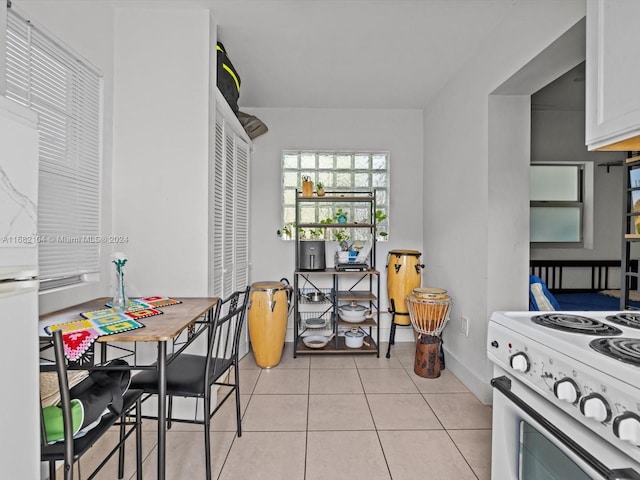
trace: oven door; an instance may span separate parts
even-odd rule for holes
[[[506,374],[491,381],[494,388],[493,409],[492,457],[492,480],[611,479],[640,480],[640,466],[630,458],[539,395]]]

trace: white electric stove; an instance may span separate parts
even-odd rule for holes
[[[494,312],[489,321],[487,350],[489,359],[494,363],[494,407],[492,480],[513,479],[576,478],[640,479],[640,312],[582,312]]]

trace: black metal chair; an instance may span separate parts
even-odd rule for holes
[[[210,319],[208,327],[207,354],[201,355],[182,353],[167,356],[166,389],[168,400],[168,429],[173,422],[204,424],[205,457],[206,479],[211,480],[211,458],[210,423],[213,416],[230,396],[235,392],[237,435],[242,436],[241,425],[238,356],[239,342],[246,311],[249,294],[249,288],[235,292],[225,299],[218,302],[212,319]],[[204,405],[202,420],[196,419],[172,419],[172,398],[175,397],[202,398]],[[157,395],[158,374],[157,370],[144,370],[132,377],[131,387],[142,390],[151,395]],[[212,385],[230,387],[228,391],[211,412]],[[224,375],[233,367],[234,382],[230,382]]]
[[[98,424],[83,435],[75,438],[73,430],[71,396],[67,372],[67,361],[64,355],[64,349],[61,330],[57,330],[53,334],[54,363],[41,361],[40,372],[56,371],[60,397],[59,407],[62,412],[64,439],[55,443],[47,443],[44,416],[41,414],[41,461],[49,463],[49,478],[53,480],[56,476],[55,466],[57,461],[63,462],[65,480],[73,479],[73,469],[76,462],[113,426],[119,426],[119,440],[116,446],[105,456],[103,460],[91,473],[87,480],[93,479],[117,451],[119,453],[118,478],[122,479],[124,475],[124,468],[125,442],[135,431],[136,441],[136,461],[137,479],[142,480],[142,457],[141,444],[142,440],[141,419],[141,401],[143,394],[142,390],[127,389],[122,398],[122,407],[119,414],[110,411],[101,417]],[[131,415],[135,408],[135,416]],[[90,370],[94,367],[86,367]]]

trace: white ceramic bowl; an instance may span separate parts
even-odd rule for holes
[[[312,335],[303,337],[303,342],[308,348],[312,348],[317,349],[325,347],[329,342],[333,336],[329,337],[321,335]]]

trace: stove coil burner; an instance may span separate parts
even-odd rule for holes
[[[535,323],[542,326],[571,333],[578,333],[588,335],[611,336],[623,334],[621,330],[613,326],[608,325],[598,320],[582,316],[569,314],[557,313],[551,313],[534,316],[531,320]]]
[[[616,338],[603,338],[592,340],[590,343],[590,347],[596,351],[619,361],[636,366],[640,366],[640,339],[618,337]]]
[[[614,323],[628,327],[638,329],[640,329],[640,314],[633,313],[627,312],[623,312],[613,315],[607,316],[606,319]]]

